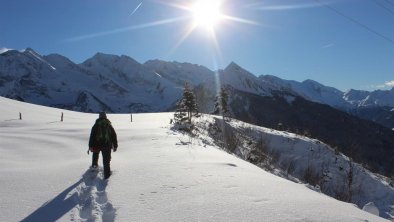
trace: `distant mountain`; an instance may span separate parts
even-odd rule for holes
[[[59,103],[74,105],[80,93],[86,91],[91,93],[111,107],[113,112],[124,112],[129,111],[130,107],[124,107],[116,102],[116,98],[101,98],[100,94],[110,93],[114,97],[122,96],[126,100],[134,104],[145,104],[148,109],[157,110],[168,108],[173,101],[166,101],[168,96],[180,95],[180,89],[186,81],[195,86],[202,84],[216,84],[230,85],[239,90],[260,95],[269,95],[272,90],[280,90],[290,92],[311,101],[329,105],[342,110],[349,110],[361,107],[394,107],[394,90],[378,90],[373,92],[354,90],[343,92],[332,87],[325,86],[313,80],[308,80],[301,82],[285,80],[269,75],[264,75],[257,77],[232,61],[224,70],[212,71],[203,66],[187,63],[169,62],[158,60],[151,60],[142,65],[128,56],[121,56],[98,53],[81,64],[75,64],[66,57],[56,54],[42,56],[29,48],[23,51],[4,49],[0,52],[0,85],[1,95],[13,98],[17,98],[36,103],[44,103],[48,105]],[[222,82],[216,82],[219,75]]]
[[[280,86],[282,90],[286,90],[291,91],[300,96],[306,99],[311,101],[329,105],[338,108],[345,109],[351,106],[347,101],[343,99],[343,93],[339,90],[332,87],[328,87],[321,84],[315,81],[311,80],[306,80],[302,82],[293,81],[289,80],[284,80],[274,76],[268,75],[263,75],[258,78],[263,81],[270,82],[273,84]]]
[[[394,107],[394,87],[390,90],[377,90],[372,92],[356,90],[351,90],[345,93],[344,95],[344,99],[353,105],[355,105],[359,107],[375,107],[377,106]]]
[[[10,50],[0,54],[0,95],[7,97],[38,104],[88,112],[96,112],[103,110],[110,112],[148,112],[165,110],[177,101],[182,91],[179,86],[164,78],[127,56],[118,56],[99,53],[81,64],[76,64],[61,55],[53,54],[43,57],[29,48],[22,52]]]
[[[300,83],[300,82],[288,80],[284,80],[274,76],[267,75],[258,77],[263,81],[267,81],[281,87],[281,91],[290,91],[307,100],[323,104],[329,105],[333,107],[364,119],[373,121],[391,129],[394,128],[394,120],[393,113],[387,111],[394,106],[394,87],[390,90],[378,90],[371,92],[353,89],[346,92],[343,92],[335,88],[326,86],[312,80],[306,80]]]

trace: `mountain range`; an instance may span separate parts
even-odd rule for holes
[[[151,112],[171,109],[174,103],[180,97],[184,83],[187,82],[196,88],[199,84],[209,85],[215,92],[217,84],[230,85],[238,90],[259,95],[269,95],[273,91],[285,91],[302,97],[310,101],[329,105],[345,111],[375,107],[387,107],[394,108],[394,88],[390,90],[377,90],[372,92],[352,89],[346,92],[341,91],[332,87],[325,86],[313,80],[306,80],[302,82],[281,79],[271,75],[262,75],[258,77],[233,62],[228,65],[224,70],[212,71],[203,66],[188,63],[170,62],[158,60],[151,60],[141,64],[127,56],[121,56],[98,53],[80,64],[75,63],[63,56],[56,54],[52,54],[45,56],[40,55],[31,48],[22,51],[12,50],[5,51],[0,54],[0,95],[28,102],[88,112],[96,112],[104,109],[110,112]],[[221,83],[216,82],[220,75]]]
[[[29,48],[22,51],[10,50],[0,53],[0,96],[36,104],[86,112],[98,112],[104,110],[111,113],[126,113],[172,111],[182,94],[183,86],[187,81],[194,89],[200,112],[210,113],[213,109],[215,98],[222,85],[230,90],[230,108],[232,117],[257,125],[286,130],[300,134],[307,134],[328,144],[365,165],[373,171],[390,176],[394,175],[394,97],[394,89],[372,91],[350,90],[346,92],[324,85],[312,80],[306,80],[302,82],[281,79],[271,75],[256,76],[232,61],[224,70],[213,71],[203,66],[188,63],[170,62],[158,60],[151,60],[142,64],[127,56],[121,56],[98,53],[80,64],[75,63],[63,56],[56,54],[43,56]]]

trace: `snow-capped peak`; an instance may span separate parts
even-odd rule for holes
[[[96,53],[94,56],[88,59],[81,64],[88,67],[91,67],[95,65],[112,66],[116,64],[123,66],[129,65],[138,66],[142,65],[130,57],[129,56],[121,55],[121,56],[109,54],[101,53]]]
[[[43,59],[45,59],[45,61],[49,62],[52,66],[57,67],[63,67],[67,66],[71,67],[71,66],[75,65],[71,60],[66,57],[63,56],[58,54],[49,54],[51,55],[43,56]]]
[[[221,73],[221,83],[230,85],[235,88],[239,90],[259,95],[270,95],[271,91],[275,88],[270,84],[265,83],[261,81],[254,75],[241,67],[234,62],[231,62]]]
[[[32,48],[29,47],[25,49],[24,48],[23,52],[28,53],[32,53],[39,54],[35,52]]]
[[[234,71],[243,72],[248,72],[240,66],[234,62],[233,61],[223,70],[226,72]]]
[[[11,49],[10,49],[3,47],[1,48],[0,49],[0,54],[4,53],[10,50],[13,50]]]

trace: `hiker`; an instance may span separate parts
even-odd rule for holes
[[[117,141],[117,136],[115,131],[111,124],[110,120],[108,120],[105,112],[100,112],[99,117],[96,121],[92,128],[89,141],[89,150],[93,153],[92,160],[92,169],[98,169],[98,164],[99,154],[101,150],[103,160],[104,174],[104,179],[110,178],[111,173],[110,169],[111,153],[111,148],[116,152],[118,146]]]

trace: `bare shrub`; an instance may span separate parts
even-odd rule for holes
[[[233,153],[237,148],[240,143],[240,139],[239,141],[238,136],[236,133],[234,129],[227,125],[224,126],[223,137],[225,147],[229,152]]]
[[[290,158],[287,160],[285,165],[286,177],[288,177],[288,176],[293,174],[296,168],[296,160],[293,156],[292,158]]]
[[[267,140],[264,139],[262,135],[261,135],[260,139],[257,142],[254,147],[254,149],[256,149],[266,154],[270,153],[269,152],[269,148]]]
[[[320,181],[320,176],[318,172],[311,167],[309,165],[304,172],[303,176],[302,177],[303,181],[304,181],[309,184],[313,186],[320,185],[319,183]]]
[[[269,157],[270,155],[271,162],[270,160],[271,164],[276,165],[277,165],[281,155],[280,151],[275,149],[270,149],[268,155]]]
[[[247,161],[252,163],[256,165],[263,166],[267,162],[268,158],[268,156],[260,150],[256,149],[252,149],[249,154],[247,158],[246,159]]]
[[[233,153],[241,143],[241,141],[240,137],[234,128],[232,128],[229,124],[224,121],[220,119],[215,119],[215,123],[209,125],[209,133],[214,139],[216,144],[231,153]]]
[[[345,187],[346,186],[343,186],[339,187],[335,189],[334,190],[334,198],[341,201],[348,202],[349,202],[350,199],[347,191]]]

